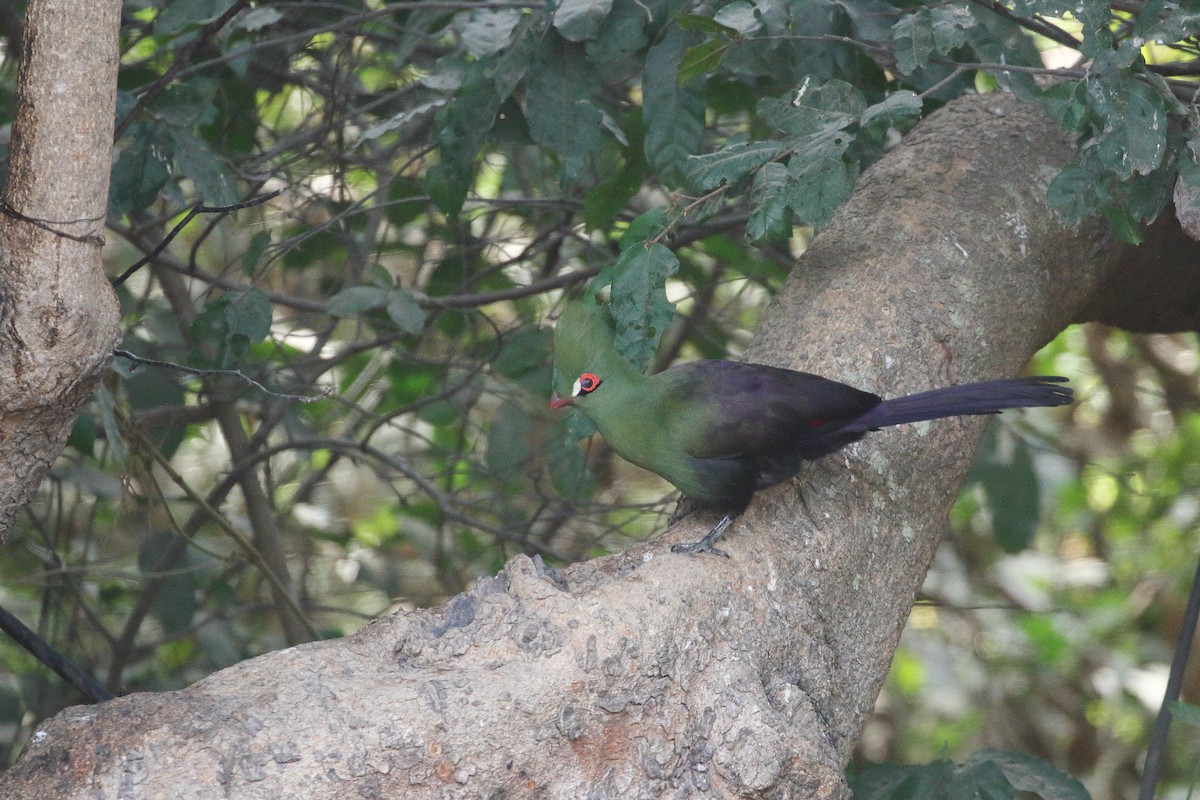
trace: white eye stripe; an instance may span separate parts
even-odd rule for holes
[[[583,390],[582,391],[581,381],[578,379],[573,383],[572,394],[573,397],[577,397],[581,395]]]

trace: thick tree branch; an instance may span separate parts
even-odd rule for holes
[[[178,693],[128,696],[95,708],[67,710],[46,724],[0,786],[5,798],[76,797],[291,797],[402,796],[617,797],[704,796],[844,797],[842,770],[875,698],[983,423],[949,420],[884,431],[761,496],[725,541],[730,560],[671,555],[670,542],[696,539],[712,520],[690,518],[657,541],[557,572],[526,556],[437,609],[382,618],[351,638],[291,648],[236,665]],[[1017,372],[1033,350],[1069,322],[1100,314],[1118,324],[1126,308],[1105,298],[1134,269],[1148,283],[1174,263],[1132,256],[1097,223],[1066,231],[1044,201],[1045,187],[1071,151],[1042,112],[999,94],[956,101],[933,116],[864,177],[855,197],[810,249],[767,315],[752,349],[752,359],[816,371],[889,395]],[[1189,307],[1174,296],[1146,296],[1183,324]],[[1176,233],[1167,245],[1196,250]]]
[[[28,7],[13,129],[9,177],[4,203],[13,213],[0,214],[0,452],[0,540],[15,514],[28,500],[64,444],[79,407],[89,398],[118,339],[116,299],[102,271],[100,259],[111,156],[120,2],[108,0],[80,4],[69,0],[33,0]]]

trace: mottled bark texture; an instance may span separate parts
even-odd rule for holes
[[[102,270],[101,251],[112,149],[120,9],[119,0],[31,0],[25,22],[8,180],[0,216],[0,454],[0,540],[62,449],[78,411],[92,393],[109,360],[119,334],[117,300]]]
[[[98,707],[68,709],[46,724],[0,786],[5,798],[202,798],[691,797],[841,798],[847,795],[841,771],[871,709],[983,423],[951,419],[888,430],[814,466],[802,478],[764,493],[727,536],[728,559],[670,554],[670,542],[698,539],[712,519],[690,518],[657,541],[555,573],[525,557],[437,609],[382,618],[352,637],[274,652],[220,672],[181,692],[126,697]],[[1070,146],[1041,112],[1000,94],[963,99],[938,112],[865,176],[854,198],[816,241],[767,315],[750,356],[756,360],[819,372],[890,395],[948,383],[1015,374],[1035,349],[1068,323],[1095,315],[1121,325],[1124,300],[1107,294],[1179,280],[1172,248],[1196,249],[1166,223],[1140,253],[1114,243],[1099,223],[1066,231],[1043,200],[1047,183],[1070,156]],[[1128,313],[1133,327],[1191,325],[1192,306],[1174,293],[1145,295]]]

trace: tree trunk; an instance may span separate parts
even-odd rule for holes
[[[730,559],[670,554],[668,543],[698,538],[712,519],[689,518],[659,540],[558,572],[524,556],[437,609],[391,616],[348,638],[295,647],[238,664],[179,692],[128,696],[97,707],[68,709],[47,723],[0,784],[0,795],[15,800],[59,798],[630,797],[845,797],[843,769],[880,688],[915,593],[921,583],[983,423],[972,418],[892,428],[812,466],[803,477],[762,494],[726,537]],[[1068,323],[1092,317],[1125,322],[1112,288],[1174,279],[1175,291],[1155,299],[1157,316],[1128,305],[1133,327],[1192,325],[1194,286],[1179,286],[1178,261],[1196,250],[1166,223],[1139,252],[1117,245],[1098,222],[1066,231],[1044,201],[1045,187],[1072,150],[1041,111],[995,93],[963,99],[940,110],[866,175],[852,200],[815,242],[766,316],[750,358],[818,372],[888,395],[1016,373],[1033,351]]]
[[[101,252],[111,159],[116,86],[120,3],[116,0],[31,0],[25,24],[7,191],[0,212],[0,453],[0,541],[14,517],[34,493],[47,469],[61,452],[78,411],[89,398],[108,363],[119,336],[117,300],[102,269]]]

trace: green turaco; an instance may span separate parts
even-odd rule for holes
[[[607,310],[591,301],[572,301],[563,308],[554,335],[556,385],[549,405],[554,409],[574,407],[589,418],[612,448],[625,459],[665,478],[696,504],[725,515],[702,541],[673,547],[677,552],[723,552],[713,547],[734,518],[745,510],[756,491],[796,475],[804,463],[834,452],[879,428],[952,416],[990,414],[1009,408],[1064,405],[1072,400],[1064,378],[1052,376],[1008,379],[941,388],[889,400],[817,375],[757,364],[719,360],[701,360],[677,365],[648,377],[637,370],[614,349],[614,327]]]

